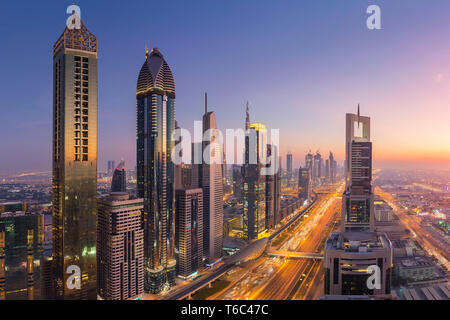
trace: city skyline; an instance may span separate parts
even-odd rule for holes
[[[102,62],[99,67],[99,169],[103,168],[107,159],[123,157],[127,163],[135,164],[134,135],[134,80],[140,70],[137,62],[144,52],[145,40],[149,40],[149,47],[161,47],[169,60],[178,83],[178,118],[180,127],[191,129],[195,120],[201,120],[202,95],[205,90],[210,93],[222,129],[242,127],[242,118],[248,97],[254,120],[268,124],[268,128],[280,128],[280,154],[284,157],[289,150],[293,153],[295,169],[302,165],[305,151],[319,149],[325,154],[332,150],[338,162],[343,163],[342,120],[334,115],[352,111],[359,102],[364,113],[371,114],[376,129],[373,133],[375,167],[423,167],[446,168],[450,161],[450,130],[446,122],[449,116],[445,103],[449,97],[449,65],[444,58],[450,47],[439,39],[444,37],[445,9],[449,7],[448,3],[437,1],[432,12],[422,4],[418,4],[405,13],[401,2],[394,4],[382,3],[383,30],[370,31],[365,26],[367,4],[354,2],[347,5],[320,7],[286,1],[287,10],[283,9],[284,19],[280,20],[281,8],[270,2],[251,2],[258,15],[244,21],[238,19],[250,4],[236,3],[234,7],[197,1],[190,9],[183,4],[170,2],[161,6],[176,12],[179,24],[186,23],[187,29],[168,28],[163,36],[151,30],[154,23],[135,22],[134,15],[140,16],[138,8],[145,8],[144,2],[137,2],[124,9],[112,2],[109,14],[103,14],[101,5],[79,0],[83,18],[89,19],[90,29],[103,40],[100,44]],[[8,34],[6,40],[16,45],[15,55],[4,51],[4,71],[12,76],[2,81],[5,93],[0,117],[10,119],[0,130],[3,135],[15,138],[2,140],[2,150],[10,150],[4,155],[0,174],[31,171],[49,171],[51,166],[50,147],[46,142],[51,136],[51,118],[51,55],[47,42],[34,39],[20,44]],[[26,4],[32,10],[36,5],[45,10],[40,33],[49,39],[57,38],[57,26],[64,26],[66,3]],[[12,14],[2,20],[15,29],[15,39],[30,30],[28,25],[34,11],[22,10],[24,5],[7,3],[6,8]],[[110,17],[134,22],[121,30],[115,40],[105,25]],[[27,95],[18,102],[19,79],[25,87],[32,83]],[[271,110],[274,103],[281,104],[286,115],[274,117]],[[272,83],[262,77],[268,71],[276,81]],[[33,47],[33,59],[24,59],[28,53],[27,47]],[[214,27],[207,31],[202,28],[214,18]],[[409,16],[418,23],[407,24],[402,18]],[[30,67],[37,70],[23,79],[23,75]],[[192,13],[190,19],[181,15],[183,9]],[[273,31],[257,30],[264,23]],[[273,85],[280,90],[274,93],[265,89]],[[27,16],[18,19],[15,12],[20,12]],[[231,29],[228,19],[238,22]],[[247,32],[236,35],[237,27]],[[224,15],[213,14],[220,10],[226,10]],[[274,10],[275,18],[270,17],[269,10]],[[274,63],[271,54],[279,57]],[[168,41],[172,35],[178,41]],[[344,19],[336,21],[335,15]],[[199,15],[205,18],[195,21]],[[427,49],[425,57],[422,47]],[[347,69],[352,77],[343,71]]]
[[[439,25],[445,20],[440,10],[450,9],[450,4],[435,0],[439,9],[428,10],[422,3],[404,12],[408,17],[424,18],[408,25],[393,18],[404,8],[400,3],[374,5],[355,0],[327,6],[284,0],[283,6],[266,0],[230,1],[227,5],[199,0],[190,6],[180,2],[148,3],[137,0],[121,10],[117,1],[104,6],[84,0],[67,6],[62,32],[50,37],[46,31],[48,20],[58,29],[53,17],[59,5],[25,8],[24,15],[41,12],[43,34],[37,42],[32,35],[37,26],[21,16],[30,48],[28,60],[21,60],[21,41],[13,57],[4,49],[7,77],[3,104],[13,103],[15,108],[1,108],[5,135],[0,173],[0,300],[154,300],[187,300],[181,315],[200,315],[188,300],[253,301],[248,305],[224,305],[220,313],[259,316],[252,309],[264,300],[450,300],[450,147],[449,107],[450,89],[444,55],[450,48],[439,41]],[[46,75],[51,74],[50,109],[45,106]],[[204,112],[197,111],[197,91],[204,92]],[[145,34],[155,35],[139,49],[134,44]],[[432,66],[440,70],[429,85],[425,80]],[[7,42],[11,47],[22,36],[20,27]],[[8,170],[23,166],[30,173],[8,174]],[[33,92],[41,93],[38,108],[33,109]],[[40,61],[51,47],[51,65]],[[43,168],[49,146],[51,171]],[[355,28],[355,16],[361,6],[361,26]],[[213,315],[215,308],[197,307],[205,314]],[[46,118],[50,118],[50,137],[45,137]],[[248,21],[232,21],[249,13]],[[20,5],[10,4],[14,17]],[[128,104],[131,82],[133,102]],[[30,104],[28,109],[20,110],[21,103]]]

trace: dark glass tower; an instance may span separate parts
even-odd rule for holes
[[[137,102],[137,195],[144,200],[143,222],[144,226],[144,242],[145,288],[148,292],[156,293],[162,290],[165,286],[174,284],[176,273],[176,264],[174,252],[174,205],[175,201],[174,182],[174,165],[170,157],[175,143],[171,139],[171,135],[175,127],[175,84],[171,69],[164,59],[159,49],[155,48],[149,53],[146,49],[146,58],[138,77],[136,94]]]
[[[81,23],[81,29],[72,29],[66,28],[53,47],[54,90],[53,99],[53,175],[52,179],[53,231],[53,278],[46,281],[54,281],[52,296],[57,299],[96,299],[96,226],[97,204],[97,38]],[[74,289],[69,282],[73,280],[75,272],[69,270],[78,267],[81,273],[81,289]]]
[[[117,168],[115,168],[112,180],[111,188],[111,192],[126,192],[126,179],[125,162],[122,160],[119,164]]]

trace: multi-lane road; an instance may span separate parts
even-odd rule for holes
[[[393,208],[394,212],[405,226],[413,233],[413,237],[417,239],[425,250],[437,258],[442,264],[446,266],[447,270],[450,270],[450,252],[448,244],[444,241],[440,241],[440,236],[437,232],[433,233],[425,226],[420,224],[420,221],[417,217],[407,214],[406,210],[397,205],[392,195],[386,192],[379,187],[375,187],[375,193],[377,194],[383,199]]]
[[[215,295],[215,299],[250,299],[267,300],[304,299],[308,296],[315,297],[323,286],[322,279],[322,261],[313,259],[289,259],[263,256],[246,270],[246,274],[224,290],[221,294]],[[340,196],[343,189],[343,184],[317,193],[318,199],[307,215],[302,220],[289,237],[274,249],[285,251],[293,251],[317,253],[323,252],[324,242],[334,227],[341,204]],[[312,296],[309,291],[314,287]]]

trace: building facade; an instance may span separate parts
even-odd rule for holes
[[[177,263],[177,273],[181,278],[186,278],[201,269],[203,265],[203,191],[199,188],[180,189],[176,190],[176,241]]]
[[[52,258],[53,272],[54,290],[53,299],[96,299],[96,227],[97,205],[97,46],[97,38],[81,23],[80,28],[66,28],[53,47],[53,173],[52,179],[53,231],[53,254]],[[68,282],[71,273],[66,271],[70,268],[79,267],[81,274],[81,289],[73,289]]]
[[[143,199],[131,199],[127,193],[119,192],[114,192],[107,196],[98,200],[97,250],[97,263],[98,295],[101,299],[108,300],[122,300],[135,299],[141,297],[144,293],[144,233],[141,218],[143,207]]]
[[[0,300],[32,300],[41,298],[41,279],[40,275],[41,271],[40,267],[43,254],[44,232],[44,215],[38,214],[28,214],[24,212],[8,212],[0,214]]]
[[[174,142],[170,139],[175,126],[175,82],[170,68],[159,49],[155,48],[149,53],[147,49],[145,61],[139,73],[136,96],[137,100],[137,196],[144,199],[143,219],[145,239],[144,251],[145,277],[145,290],[154,293],[160,292],[165,286],[174,285],[176,273],[176,263],[174,250],[175,242],[175,235],[174,206],[175,200],[174,177],[174,166],[171,158]]]

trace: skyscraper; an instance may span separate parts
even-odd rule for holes
[[[243,183],[242,166],[238,165],[232,165],[232,169],[233,189],[233,195],[238,203],[242,203],[243,199]]]
[[[245,240],[253,240],[258,238],[266,230],[265,207],[265,177],[261,175],[261,170],[263,157],[266,157],[266,126],[260,123],[248,123],[249,130],[246,131],[245,144],[244,184],[244,204],[243,227],[243,235]],[[247,121],[249,121],[249,117],[247,117],[246,126],[247,128]]]
[[[205,93],[205,113],[203,116],[203,143],[202,147],[203,151],[202,177],[203,201],[203,230],[204,234],[203,239],[204,243],[203,248],[205,257],[210,264],[222,257],[223,235],[223,196],[222,165],[223,149],[221,144],[218,140],[217,124],[214,112],[208,111],[207,96]]]
[[[333,153],[330,151],[329,157],[330,175],[330,179],[331,183],[334,183],[336,178],[336,163],[334,159]]]
[[[144,292],[144,232],[142,227],[141,214],[143,207],[143,199],[131,199],[127,193],[121,192],[112,192],[110,195],[98,200],[97,250],[98,294],[102,299],[109,300],[121,300],[134,299],[142,296]]]
[[[286,167],[288,176],[289,178],[292,174],[292,154],[290,153],[288,153],[286,157]]]
[[[304,200],[310,200],[311,198],[312,188],[311,169],[306,167],[305,168],[301,168],[300,167],[299,172],[298,191],[299,197],[303,199]]]
[[[176,234],[177,272],[179,276],[186,278],[203,266],[203,194],[202,189],[197,188],[176,189]]]
[[[315,180],[316,180],[320,179],[321,175],[321,170],[322,160],[321,156],[319,152],[318,152],[314,155],[313,159],[312,168],[312,175]]]
[[[126,177],[125,164],[124,160],[122,160],[114,171],[111,187],[111,192],[126,192]]]
[[[313,156],[309,151],[305,156],[305,168],[307,168],[311,169],[312,172],[313,164]]]
[[[325,295],[368,295],[389,294],[391,290],[392,261],[393,251],[391,243],[386,234],[375,232],[374,227],[373,196],[371,182],[372,160],[372,144],[370,140],[370,118],[360,116],[358,105],[358,114],[346,114],[346,187],[342,199],[341,233],[333,232],[325,244],[324,267],[324,289]],[[368,279],[371,273],[367,271],[373,269],[376,287]]]
[[[96,227],[97,203],[97,38],[81,23],[79,29],[67,27],[53,46],[54,91],[53,98],[53,166],[52,188],[53,222],[53,276],[56,299],[96,299]],[[67,281],[72,275],[73,268],[79,268],[81,273],[81,289],[73,289]]]
[[[153,48],[150,54],[146,48],[145,60],[138,77],[136,94],[137,102],[137,193],[139,197],[144,199],[143,221],[144,225],[144,240],[145,290],[154,293],[161,291],[165,285],[173,285],[176,273],[176,264],[174,252],[174,204],[175,200],[174,181],[174,167],[171,157],[174,144],[170,137],[175,127],[175,82],[170,68],[164,59],[159,49]]]

